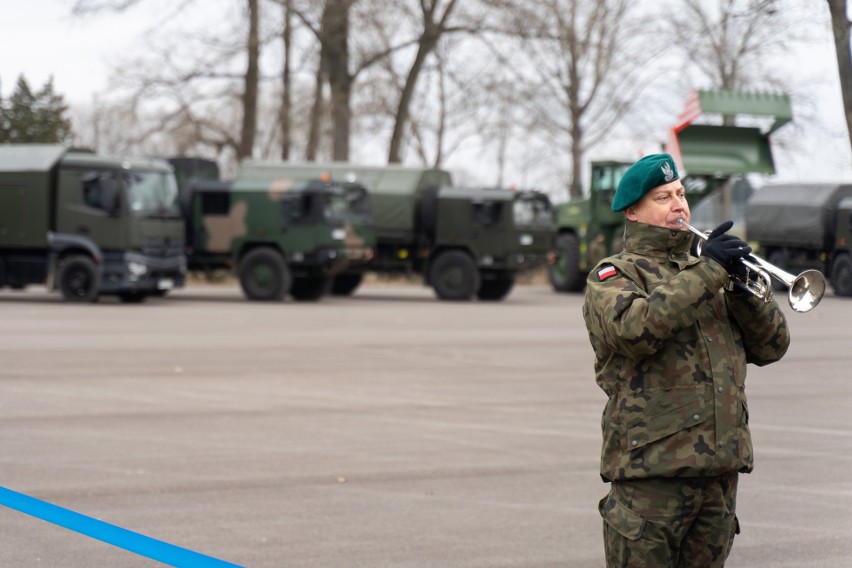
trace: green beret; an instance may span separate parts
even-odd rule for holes
[[[671,155],[664,153],[644,156],[627,169],[619,183],[611,207],[612,211],[617,212],[622,211],[634,204],[652,189],[679,179],[677,168]]]

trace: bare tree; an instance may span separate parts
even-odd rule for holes
[[[292,0],[283,0],[283,15],[284,23],[282,32],[283,54],[282,85],[282,97],[279,124],[282,138],[280,155],[282,160],[289,160],[292,136],[291,129],[292,105],[292,73],[291,69],[292,49],[292,21],[293,5]]]
[[[420,5],[422,17],[422,30],[417,41],[417,52],[409,70],[399,98],[394,127],[390,140],[388,158],[388,163],[397,163],[401,161],[401,150],[403,135],[409,116],[409,109],[417,82],[427,57],[437,46],[442,34],[450,30],[449,20],[458,0],[449,0],[441,13],[441,0],[421,0]]]
[[[245,0],[244,22],[247,26],[246,42],[241,44],[223,43],[215,38],[200,38],[205,48],[192,50],[169,37],[157,46],[152,46],[145,57],[119,70],[116,76],[119,82],[130,90],[130,107],[135,114],[140,114],[144,105],[156,100],[168,100],[170,109],[160,109],[159,117],[151,122],[152,126],[136,136],[137,143],[146,137],[159,136],[164,131],[195,131],[199,141],[221,152],[223,148],[230,148],[238,159],[252,154],[256,136],[259,89],[259,63],[261,39],[259,30],[260,16],[259,0]],[[123,14],[147,0],[76,0],[72,6],[72,14],[79,17],[96,15],[106,12]],[[228,108],[234,96],[240,101],[239,135],[233,135],[231,126],[222,123],[222,116],[231,117],[231,112],[222,112],[223,107]],[[185,0],[170,7],[173,11],[168,20],[178,20],[195,4],[195,0]],[[245,71],[241,73],[229,71],[226,64],[241,56],[245,58]],[[159,60],[154,64],[148,64],[152,55]],[[218,105],[220,110],[209,110]]]
[[[627,0],[545,0],[534,5],[518,0],[499,1],[509,19],[504,26],[513,31],[515,41],[494,46],[511,65],[518,88],[522,89],[529,118],[525,128],[533,135],[549,138],[551,143],[568,151],[571,167],[569,196],[582,197],[583,163],[585,151],[612,135],[612,130],[625,118],[640,94],[658,71],[648,63],[660,52],[642,41],[654,30],[642,13],[635,10],[636,4]]]
[[[259,30],[259,11],[258,0],[247,0],[247,13],[249,26],[246,50],[247,54],[247,67],[244,80],[244,86],[242,98],[243,114],[240,139],[237,158],[252,157],[257,127],[257,115],[260,47]]]
[[[852,147],[852,52],[850,52],[850,22],[847,16],[847,0],[827,0],[831,17],[833,35],[838,64],[839,73],[847,130],[850,141]]]

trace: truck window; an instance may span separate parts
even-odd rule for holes
[[[542,197],[526,197],[518,196],[513,203],[513,213],[514,221],[516,226],[548,226],[554,223],[553,210],[548,200]]]
[[[332,188],[325,196],[323,211],[326,219],[337,221],[363,221],[368,219],[370,215],[369,199],[366,190],[360,185],[349,184]]]
[[[629,166],[618,164],[616,165],[594,165],[592,171],[592,191],[615,191],[624,173]]]
[[[119,194],[121,190],[121,185],[112,171],[96,171],[92,170],[84,173],[80,178],[82,186],[82,197],[84,204],[90,207],[104,211],[112,215],[117,214],[120,203],[119,198]]]
[[[83,189],[83,199],[85,204],[90,207],[97,208],[101,208],[101,193],[100,178],[96,172],[91,172],[84,175],[82,179]]]
[[[474,210],[474,223],[480,225],[486,226],[494,224],[498,222],[500,214],[501,204],[493,201],[487,201],[483,202],[476,202],[473,204]]]
[[[151,214],[164,214],[179,215],[178,194],[177,182],[171,172],[137,170],[125,173],[125,182],[127,187],[130,210],[136,214],[142,215]]]
[[[298,222],[303,220],[310,212],[310,194],[298,193],[284,195],[281,201],[282,213],[285,219],[291,222]]]
[[[230,209],[230,193],[226,192],[206,192],[201,195],[201,209],[202,215],[215,215],[228,216]]]

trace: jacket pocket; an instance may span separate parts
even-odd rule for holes
[[[631,421],[627,429],[627,449],[631,450],[640,448],[702,423],[706,421],[705,404],[702,391],[695,387],[677,387],[672,389],[645,394],[641,396],[645,403],[643,416]]]

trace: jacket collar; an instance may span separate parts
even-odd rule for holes
[[[656,257],[667,257],[672,254],[688,254],[693,240],[693,234],[687,231],[673,230],[667,228],[650,225],[638,222],[626,221],[625,226],[625,237],[624,250],[627,252]]]

